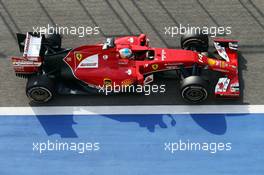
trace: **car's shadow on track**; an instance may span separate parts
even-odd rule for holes
[[[73,116],[74,115],[56,116],[48,116],[42,115],[44,116],[38,115],[40,116],[36,116],[38,120],[42,126],[47,135],[50,136],[56,134],[60,136],[62,138],[77,138],[78,136],[74,129],[73,130],[73,125],[78,124],[74,121]]]
[[[211,134],[218,135],[224,135],[227,129],[226,114],[186,114],[182,115],[178,114],[177,115],[165,114],[161,114],[147,115],[141,114],[143,115],[107,115],[95,116],[98,117],[102,117],[116,121],[126,125],[137,123],[140,128],[145,128],[149,132],[154,133],[159,132],[160,129],[166,129],[176,127],[178,122],[178,125],[182,125],[181,120],[182,122],[182,117],[191,117],[195,123],[199,125],[204,130]],[[47,135],[50,136],[56,134],[63,138],[78,138],[78,133],[73,128],[74,124],[78,129],[78,123],[74,121],[74,115],[68,115],[64,116],[36,116],[38,120],[42,126]],[[112,128],[118,129],[118,123]],[[86,125],[89,125],[89,119],[88,118]],[[88,116],[78,116],[81,117],[90,117]],[[194,125],[192,124],[188,124],[189,126]],[[188,125],[186,128],[190,128],[191,129]]]
[[[176,126],[176,121],[172,115],[166,115],[155,114],[151,115],[108,115],[103,117],[109,118],[116,121],[123,123],[138,123],[138,126],[144,128],[145,128],[150,132],[155,132],[156,128],[159,127],[164,129],[169,127],[173,127]],[[168,117],[170,121],[169,124],[164,121],[164,117]]]
[[[125,115],[127,116],[121,115],[105,116],[105,117],[121,122],[121,123],[134,122],[138,123],[139,127],[145,128],[150,132],[155,133],[158,128],[167,129],[165,128],[175,127],[177,122],[177,119],[180,119],[180,117],[191,117],[196,124],[197,124],[202,128],[208,132],[212,134],[218,135],[222,135],[225,134],[227,127],[226,119],[224,114],[205,114],[203,115],[199,114],[173,115],[169,114],[159,115],[155,114],[157,115]]]

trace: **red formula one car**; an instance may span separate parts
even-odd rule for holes
[[[214,39],[215,52],[212,54],[208,53],[208,36],[201,34],[187,34],[181,37],[181,45],[182,49],[156,48],[150,47],[149,42],[146,35],[142,34],[138,36],[127,36],[115,38],[107,38],[105,42],[100,44],[80,46],[74,49],[67,49],[61,48],[61,39],[60,35],[56,34],[46,36],[32,33],[25,34],[17,34],[20,50],[24,53],[22,58],[13,57],[12,60],[14,69],[17,76],[28,78],[26,89],[26,93],[29,98],[35,102],[47,102],[57,93],[62,89],[69,88],[68,92],[73,94],[77,93],[77,89],[88,92],[99,92],[99,89],[103,90],[111,87],[111,91],[115,89],[114,85],[129,87],[137,85],[144,86],[153,82],[153,73],[175,70],[180,78],[181,84],[180,90],[183,98],[189,102],[196,103],[206,100],[210,92],[208,86],[208,82],[202,75],[204,71],[218,72],[220,75],[215,82],[215,91],[214,92],[217,97],[239,97],[238,56],[237,51],[238,45],[238,41],[234,40],[218,39]]]

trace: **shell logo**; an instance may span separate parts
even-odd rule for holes
[[[127,79],[123,81],[120,83],[124,86],[128,86],[132,84],[133,84],[133,80],[129,79]]]
[[[209,66],[213,66],[216,65],[216,60],[209,58],[208,58],[207,62]]]

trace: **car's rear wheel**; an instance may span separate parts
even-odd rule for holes
[[[187,50],[191,50],[201,52],[206,52],[208,51],[209,43],[208,35],[200,33],[196,34],[197,33],[186,32],[186,34],[181,37],[181,48]]]
[[[55,33],[53,34],[49,34],[45,36],[47,44],[51,47],[54,48],[59,48],[57,49],[61,48],[61,44],[62,36],[59,34]]]
[[[181,88],[181,92],[182,98],[191,103],[199,103],[205,101],[208,97],[208,83],[203,79],[199,76],[189,76],[182,81]]]
[[[29,99],[34,102],[37,103],[44,103],[49,101],[50,100],[51,100],[55,93],[53,81],[49,78],[46,76],[42,75],[40,76],[34,76],[28,79],[27,85],[26,88],[26,93]]]

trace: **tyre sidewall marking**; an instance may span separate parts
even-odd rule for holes
[[[32,100],[35,102],[40,102],[38,103],[42,102],[46,102],[50,100],[53,96],[49,89],[48,89],[44,87],[33,87],[29,89],[27,93],[27,96]],[[30,94],[33,93],[31,92],[37,89],[40,89],[45,91],[48,92],[49,96],[48,98],[47,98],[43,101],[38,101],[33,98],[32,98]]]
[[[183,89],[181,94],[183,98],[184,99],[188,101],[196,103],[199,102],[203,101],[208,97],[208,93],[206,89],[204,87],[195,85],[191,85],[189,86],[188,86]],[[202,99],[195,101],[190,100],[185,97],[185,95],[184,95],[187,90],[188,90],[190,89],[200,89],[203,93],[204,97]]]

